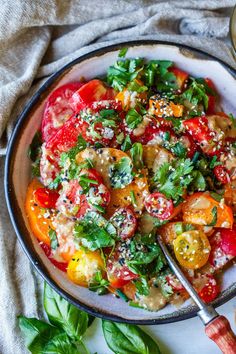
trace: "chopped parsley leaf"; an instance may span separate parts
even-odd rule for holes
[[[143,120],[143,119],[142,115],[138,113],[136,109],[132,108],[127,112],[125,120],[127,124],[127,126],[131,129],[135,129]]]
[[[50,229],[48,233],[50,240],[50,245],[53,250],[56,250],[59,245],[57,237],[56,231],[50,228]]]
[[[132,170],[133,166],[129,157],[122,157],[120,161],[112,165],[109,172],[110,177],[111,187],[115,189],[123,188],[127,185],[128,185],[132,182],[133,178]]]

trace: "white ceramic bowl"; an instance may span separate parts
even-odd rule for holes
[[[99,49],[75,60],[64,67],[48,79],[34,96],[20,116],[10,142],[7,154],[5,176],[5,192],[10,216],[20,243],[34,266],[43,277],[57,292],[77,306],[96,316],[118,321],[140,324],[152,324],[179,321],[196,315],[196,307],[188,300],[178,309],[170,305],[157,312],[151,312],[131,307],[126,303],[110,294],[102,296],[74,284],[69,281],[65,274],[54,267],[44,254],[30,229],[24,210],[24,204],[27,186],[30,180],[31,165],[27,153],[28,147],[35,133],[39,129],[46,98],[55,88],[69,82],[79,80],[82,76],[87,80],[104,74],[109,66],[116,61],[119,50],[123,47],[129,47],[127,57],[144,57],[148,59],[166,59],[174,61],[179,68],[185,70],[194,76],[208,77],[212,79],[218,91],[222,98],[221,103],[223,108],[228,112],[236,113],[235,99],[236,85],[236,72],[221,61],[198,50],[183,45],[154,41],[138,41],[124,43]],[[224,303],[236,294],[236,267],[231,266],[224,271],[222,277],[222,293],[213,303],[217,306]]]

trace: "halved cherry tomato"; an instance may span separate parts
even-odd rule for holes
[[[62,271],[65,272],[67,271],[68,263],[66,262],[59,262],[56,260],[55,259],[51,250],[51,247],[46,244],[42,242],[40,242],[40,245],[44,252],[47,257],[53,265]]]
[[[58,88],[51,93],[46,102],[46,103],[43,115],[42,124],[41,128],[43,141],[48,141],[69,118],[74,112],[69,103],[69,100],[75,91],[84,85],[79,82],[74,82],[72,83],[66,84]]]
[[[220,289],[214,277],[210,275],[208,275],[208,281],[198,293],[198,294],[202,300],[206,303],[210,303],[211,302],[219,295],[220,291]]]
[[[107,276],[110,283],[111,287],[116,288],[121,288],[132,280],[138,278],[138,275],[132,272],[125,263],[125,257],[121,252],[119,249],[120,245],[118,244],[114,252],[107,261]]]
[[[135,300],[136,288],[135,284],[133,283],[135,282],[130,281],[130,282],[123,286],[122,289],[123,292],[129,299],[134,300]]]
[[[124,240],[125,239],[130,238],[134,235],[137,225],[137,221],[134,213],[130,207],[123,207],[125,208],[121,208],[117,209],[113,215],[110,220],[111,222],[115,227],[116,228],[118,237],[119,237]]]
[[[182,210],[183,214],[183,221],[187,223],[206,226],[212,224],[212,222],[216,221],[213,226],[215,227],[232,228],[233,222],[233,213],[231,208],[224,204],[218,202],[210,196],[210,194],[206,192],[197,192],[188,197],[187,199],[183,204]],[[217,211],[214,216],[215,209]]]
[[[164,194],[158,192],[154,192],[147,197],[144,202],[145,207],[149,214],[160,219],[161,220],[166,220],[170,218],[174,210],[174,208],[172,200],[166,198]]]
[[[179,263],[184,267],[188,269],[199,269],[207,263],[211,249],[210,244],[207,237],[202,231],[198,230],[193,230],[191,231],[187,231],[178,236],[173,242],[175,255]]]
[[[114,263],[114,262],[109,260],[107,264],[107,276],[110,283],[111,287],[116,288],[121,288],[127,284],[132,280],[138,278],[138,275],[134,273],[125,265],[121,266],[118,261]]]
[[[115,97],[115,91],[111,88],[107,87],[102,81],[95,79],[90,81],[75,92],[70,99],[69,102],[74,111],[79,112],[93,102],[105,100],[113,100]]]
[[[234,226],[232,230],[230,230],[220,229],[221,240],[220,247],[226,255],[236,256],[236,226]]]
[[[181,70],[175,67],[172,67],[168,69],[168,71],[173,73],[176,77],[177,84],[180,90],[182,90],[184,88],[184,84],[185,84],[189,76],[189,74],[184,71]]]
[[[92,251],[81,249],[75,253],[69,263],[67,270],[67,274],[69,278],[72,282],[76,284],[84,287],[88,287],[91,282],[98,271],[102,271],[104,274],[104,262],[101,256],[99,251]]]
[[[205,113],[209,114],[213,114],[215,113],[216,97],[216,96],[208,94],[207,97],[208,95],[208,105],[207,112]],[[214,84],[211,79],[207,78],[205,80],[206,83],[209,87],[211,89],[215,92],[216,92],[216,89]]]
[[[229,172],[223,165],[219,165],[214,167],[213,171],[218,181],[222,183],[223,184],[231,183],[230,182]]]
[[[34,235],[38,240],[42,242],[48,246],[50,246],[50,241],[49,232],[51,228],[53,230],[51,214],[49,217],[45,209],[41,207],[36,203],[35,196],[35,191],[44,186],[36,179],[33,179],[29,185],[27,190],[25,206],[26,214],[32,231]],[[47,216],[43,215],[47,214]]]
[[[38,205],[43,208],[54,208],[55,210],[57,200],[59,197],[59,193],[55,191],[53,191],[47,188],[38,188],[34,193],[35,200]]]

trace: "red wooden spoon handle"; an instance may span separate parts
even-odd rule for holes
[[[231,328],[230,325],[229,321],[223,316],[218,316],[209,323],[206,325],[205,330],[206,335],[215,342],[224,354],[236,354],[236,337]]]

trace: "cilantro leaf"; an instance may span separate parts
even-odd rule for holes
[[[219,165],[222,165],[222,162],[216,160],[219,158],[217,156],[213,156],[212,161],[211,159],[210,166],[209,164],[210,169],[215,169],[213,168]]]
[[[133,179],[132,170],[133,167],[131,161],[128,157],[122,157],[120,161],[112,165],[109,172],[110,177],[111,187],[115,189],[123,188],[131,183]]]
[[[56,250],[59,245],[57,237],[56,231],[50,228],[50,229],[48,233],[50,240],[50,245],[53,250]]]
[[[126,56],[128,49],[129,48],[126,47],[122,48],[119,52],[118,57],[120,57],[121,58]]]
[[[150,289],[148,284],[147,277],[145,276],[140,276],[138,279],[133,281],[135,285],[137,292],[138,295],[145,296],[149,295]]]
[[[43,142],[42,140],[42,136],[41,132],[37,131],[33,138],[28,151],[28,155],[30,158],[32,162],[34,162],[36,161],[38,157],[41,152],[41,146]]]
[[[171,151],[178,157],[181,158],[185,158],[187,154],[187,149],[181,142],[177,142],[174,146],[171,147]]]
[[[76,223],[74,229],[74,234],[75,240],[79,241],[83,246],[93,251],[105,247],[110,247],[115,245],[116,230],[115,230],[114,226],[99,214],[91,211],[86,214],[84,218]]]
[[[76,145],[69,150],[69,151],[65,153],[63,153],[67,155],[69,159],[74,160],[77,154],[87,148],[87,143],[84,139],[81,134],[78,137]]]
[[[210,223],[206,226],[215,226],[217,222],[218,213],[217,206],[214,206],[211,211],[213,219],[212,217],[212,219],[211,223]]]
[[[127,112],[125,120],[127,124],[130,129],[135,129],[143,120],[143,119],[142,115],[138,113],[136,109],[132,108]]]
[[[127,135],[124,140],[122,145],[121,148],[122,151],[126,151],[130,149],[132,145],[132,143],[129,135]]]
[[[103,278],[103,274],[102,274],[101,270],[100,270],[96,272],[96,273],[92,279],[89,284],[89,290],[93,291],[97,293],[99,294],[97,295],[103,295],[107,293],[108,291],[107,287],[109,286],[109,281]]]
[[[143,168],[143,147],[141,143],[134,143],[132,146],[132,148],[130,150],[131,157],[135,168],[137,170],[139,170]]]

